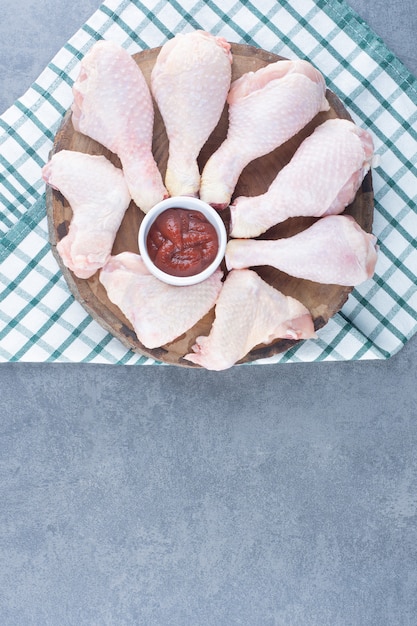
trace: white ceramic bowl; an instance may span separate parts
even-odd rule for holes
[[[223,221],[216,211],[209,205],[199,199],[187,196],[174,196],[160,202],[153,207],[145,216],[140,226],[138,238],[139,250],[141,256],[148,270],[155,276],[162,281],[169,284],[179,286],[183,286],[195,284],[204,280],[210,276],[219,266],[224,256],[226,247],[227,239],[226,230]],[[197,211],[201,212],[214,227],[216,231],[218,239],[218,251],[215,258],[211,264],[201,272],[191,276],[182,277],[169,274],[155,266],[148,253],[146,242],[149,231],[155,219],[162,213],[171,208],[180,208]]]

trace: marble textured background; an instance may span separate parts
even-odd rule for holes
[[[417,622],[417,391],[416,387],[417,345],[416,337],[396,356],[385,362],[307,364],[237,368],[219,374],[170,368],[10,364],[0,366],[1,417],[0,422],[0,623],[4,626],[235,626],[415,626]],[[94,0],[2,0],[0,31],[0,110],[21,95],[51,58],[100,3]],[[413,1],[353,0],[349,2],[417,76],[417,6]]]

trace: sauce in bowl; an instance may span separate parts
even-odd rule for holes
[[[165,283],[178,286],[185,286],[195,284],[206,279],[218,269],[224,257],[227,240],[226,228],[222,218],[214,208],[197,198],[186,196],[177,196],[163,200],[153,207],[144,217],[140,225],[138,236],[139,252],[149,272]]]
[[[215,228],[200,211],[174,207],[163,211],[155,220],[149,230],[146,243],[149,256],[153,263],[164,272],[171,275],[183,277],[198,274],[208,267],[215,260],[218,250],[218,236]]]

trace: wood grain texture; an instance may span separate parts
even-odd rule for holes
[[[60,192],[47,187],[47,212],[50,241],[54,255],[57,260],[72,293],[94,319],[126,346],[133,351],[166,363],[189,367],[199,367],[183,359],[183,355],[190,352],[197,336],[209,334],[214,317],[214,309],[192,328],[173,342],[156,349],[148,349],[139,342],[131,324],[110,300],[98,279],[98,273],[86,280],[78,278],[63,264],[55,245],[67,234],[72,215],[71,208]],[[300,144],[316,127],[327,119],[337,117],[351,119],[338,97],[328,90],[327,95],[331,110],[319,114],[300,133],[268,155],[255,160],[244,169],[237,184],[233,198],[242,195],[257,195],[265,192],[281,168],[287,164]],[[324,326],[333,315],[340,310],[353,288],[334,285],[324,285],[291,277],[271,267],[254,268],[262,278],[285,294],[293,296],[302,302],[311,312],[316,330]],[[115,155],[93,140],[75,131],[68,111],[56,135],[51,155],[63,149],[73,150],[93,154],[103,154],[120,168],[120,161]],[[264,50],[241,44],[232,44],[233,61],[232,80],[236,79],[246,72],[253,71],[282,58]],[[132,201],[116,237],[112,253],[117,254],[126,250],[138,253],[137,235],[143,214]],[[371,172],[368,172],[353,202],[346,210],[368,232],[372,230],[373,214],[373,196]],[[154,102],[155,110],[153,152],[161,173],[165,176],[168,152],[168,142],[162,118]],[[226,105],[221,119],[199,155],[200,169],[226,137],[228,121]],[[290,236],[314,223],[315,218],[292,218],[267,231],[260,238],[278,238]],[[270,344],[257,346],[248,353],[240,362],[248,362],[282,352],[294,345],[296,341],[278,339]],[[156,48],[138,53],[133,57],[142,71],[149,86],[151,72],[160,49]],[[229,210],[221,212],[227,228],[230,219]]]

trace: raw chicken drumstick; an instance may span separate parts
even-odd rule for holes
[[[248,72],[232,83],[227,99],[229,106],[229,125],[226,139],[208,160],[202,172],[200,195],[202,200],[218,208],[225,208],[229,203],[239,177],[243,169],[249,162],[270,152],[288,140],[297,133],[321,111],[329,110],[329,105],[325,96],[326,88],[324,79],[320,72],[305,60],[281,60],[266,66],[255,72]]]
[[[284,338],[297,340],[315,337],[313,322],[308,309],[294,298],[285,296],[260,278],[253,270],[232,270],[227,277],[215,307],[215,320],[209,335],[198,337],[192,349],[193,353],[188,354],[183,358],[211,370],[223,370],[230,367],[242,358],[255,346],[262,343],[269,344],[276,338]]]
[[[254,197],[238,197],[231,206],[231,236],[241,238],[255,237],[263,233],[269,228],[291,217],[302,216],[320,217],[325,215],[341,213],[353,200],[355,195],[371,165],[373,154],[373,142],[368,132],[361,129],[352,122],[344,119],[331,119],[318,126],[312,134],[304,140],[289,163],[278,174],[265,194]]]
[[[351,216],[343,215],[331,215],[322,218],[300,233],[284,239],[272,240],[238,239],[230,240],[226,250],[226,264],[228,269],[249,267],[263,265],[270,265],[292,276],[325,284],[335,284],[347,286],[355,286],[365,281],[373,275],[377,258],[376,237],[365,232]]]
[[[207,279],[197,284],[186,286],[175,286],[164,283],[148,272],[140,255],[130,252],[123,252],[115,256],[111,257],[100,273],[99,279],[106,289],[109,299],[118,306],[133,326],[139,341],[149,349],[162,346],[180,336],[201,319],[214,305],[222,286],[223,272],[219,269]]]
[[[112,41],[99,41],[93,45],[82,61],[79,75],[73,86],[74,101],[72,107],[72,121],[75,129],[97,141],[117,155],[120,159],[131,196],[138,207],[146,213],[151,207],[168,195],[152,153],[152,143],[154,116],[152,97],[142,72],[128,52]]]
[[[60,191],[67,200],[73,212],[68,234],[59,241],[56,247],[65,265],[79,278],[86,279],[90,277],[105,264],[110,256],[115,237],[131,198],[121,169],[117,168],[104,156],[95,156],[74,151],[63,150],[54,154],[42,171],[43,179],[52,187]]]
[[[197,158],[202,147],[217,124],[222,113],[230,86],[232,56],[230,52],[231,46],[226,40],[203,31],[195,31],[184,35],[179,34],[165,44],[159,53],[151,75],[151,89],[165,124],[169,143],[169,155],[165,180],[165,185],[171,195],[197,195],[200,187],[200,174],[197,163]]]

